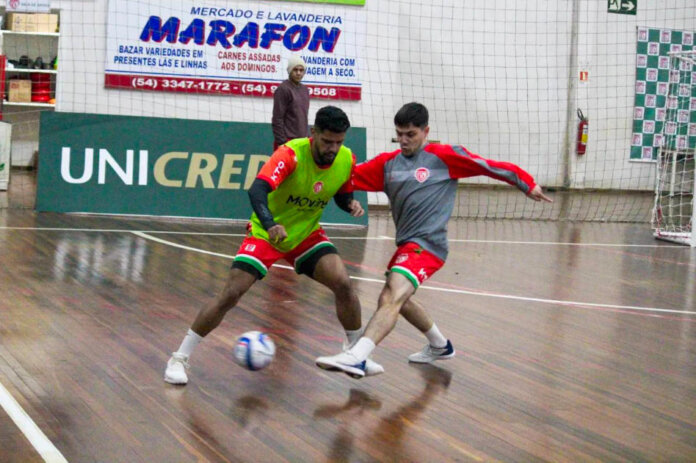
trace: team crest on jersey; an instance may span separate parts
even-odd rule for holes
[[[321,192],[323,188],[323,182],[319,181],[313,185],[313,192],[317,194]]]
[[[395,260],[395,264],[399,264],[405,262],[407,259],[408,261],[408,254],[401,254],[397,256]]]
[[[426,167],[421,167],[416,170],[414,174],[415,177],[418,182],[421,183],[425,182],[429,177],[430,173],[429,169],[425,168]]]

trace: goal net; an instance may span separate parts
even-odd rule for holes
[[[58,148],[39,146],[39,138],[47,134],[40,122],[42,115],[92,115],[218,123],[270,125],[272,110],[271,90],[287,77],[285,67],[291,52],[305,57],[309,67],[303,82],[313,89],[309,113],[310,123],[319,108],[331,103],[346,111],[354,128],[365,128],[366,158],[395,150],[393,116],[404,103],[418,100],[430,110],[430,138],[443,143],[461,145],[485,158],[514,163],[529,172],[554,198],[554,204],[537,204],[506,183],[484,177],[462,179],[453,216],[466,218],[644,222],[647,233],[654,201],[656,138],[661,122],[649,119],[665,96],[653,93],[663,87],[663,59],[671,49],[694,49],[696,11],[685,0],[641,1],[636,11],[608,11],[607,2],[572,1],[446,0],[425,3],[419,0],[209,0],[203,5],[193,0],[52,0],[50,13],[56,22],[39,31],[10,30],[9,6],[0,9],[5,20],[0,38],[0,55],[7,56],[6,85],[16,81],[48,88],[49,101],[11,100],[6,86],[2,119],[12,125],[9,191],[0,190],[0,208],[34,208],[34,154],[45,161],[44,150]],[[102,148],[114,156],[113,162],[125,168],[128,149],[139,155],[142,145],[133,132],[122,133],[124,148],[117,151],[88,138],[96,157]],[[586,153],[577,153],[578,108],[589,120]],[[271,155],[272,139],[260,141],[265,150],[231,152],[246,157],[233,166],[250,164],[246,158]],[[223,154],[191,143],[191,147],[171,149],[177,152]],[[369,194],[369,205],[388,207],[385,195]],[[75,147],[73,181],[82,172]],[[217,188],[223,162],[210,175]],[[96,163],[94,177],[83,185],[99,188]],[[164,152],[149,151],[151,165]],[[115,174],[109,163],[107,181]],[[192,194],[206,192],[191,187]]]
[[[662,145],[659,150],[656,175],[655,198],[652,221],[655,238],[696,246],[696,241],[693,235],[694,213],[694,187],[696,176],[694,156],[696,151],[696,84],[696,52],[676,52],[671,54],[669,91],[666,101],[666,117],[662,132]]]

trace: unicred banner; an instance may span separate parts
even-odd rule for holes
[[[314,98],[358,100],[362,97],[359,71],[363,68],[365,25],[364,9],[334,5],[228,1],[224,7],[203,7],[191,2],[170,2],[166,0],[110,0],[108,6],[107,45],[105,72],[105,87],[114,88],[226,95],[271,96],[279,84],[287,78],[286,62],[292,54],[302,56],[307,64],[307,72],[303,82],[310,88],[310,96]]]
[[[45,111],[41,115],[36,210],[43,211],[248,220],[252,212],[247,191],[263,165],[271,156],[272,129],[269,123],[224,122],[165,118],[102,115]],[[322,222],[367,226],[367,215],[354,219],[332,201],[327,204],[298,196],[298,207],[325,207]],[[366,160],[366,128],[351,127],[346,134],[345,145],[351,149],[359,162]],[[366,192],[355,192],[356,199],[366,206]],[[9,128],[10,124],[0,123],[0,136],[5,125]]]

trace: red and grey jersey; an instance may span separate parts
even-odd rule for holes
[[[429,144],[410,157],[401,154],[401,150],[381,154],[370,160],[355,166],[353,182],[355,190],[384,191],[389,198],[392,214],[396,227],[396,242],[399,246],[407,242],[414,242],[445,261],[448,252],[447,237],[447,224],[453,210],[457,186],[457,179],[482,175],[506,182],[518,188],[527,195],[536,185],[532,176],[514,164],[485,159],[458,145]]]

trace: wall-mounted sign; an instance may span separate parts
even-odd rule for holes
[[[37,198],[36,209],[40,211],[97,213],[232,219],[248,220],[252,212],[247,191],[262,166],[269,158],[273,138],[270,123],[244,123],[141,117],[100,115],[57,112],[41,112]],[[346,134],[345,145],[351,148],[359,162],[366,160],[366,132],[365,128],[351,127]],[[321,222],[367,225],[367,215],[356,219],[340,209],[331,201],[324,212]],[[355,192],[356,198],[366,207],[366,192]]]
[[[287,59],[294,54],[302,56],[307,64],[307,72],[303,82],[310,88],[310,96],[317,98],[359,100],[361,96],[360,73],[363,65],[366,30],[365,9],[338,8],[329,5],[277,2],[273,3],[227,2],[225,7],[204,7],[189,1],[173,2],[166,0],[110,0],[108,6],[107,44],[105,72],[105,86],[114,88],[228,95],[233,94],[271,97],[280,82],[287,79]]]
[[[328,3],[339,4],[365,6],[365,0],[275,0],[278,1],[295,2],[318,3]]]
[[[696,148],[696,72],[696,68],[685,62],[683,69],[671,69],[670,52],[685,52],[695,49],[696,31],[684,31],[668,29],[651,28],[640,26],[637,30],[636,74],[632,139],[631,137],[630,160],[651,162],[657,160],[657,151],[660,147],[681,148]],[[678,142],[679,147],[672,147],[665,145],[666,137]],[[678,113],[677,123],[669,118]]]
[[[608,0],[608,13],[625,14],[636,15],[637,11],[637,0]]]
[[[50,12],[50,0],[6,0],[6,12]]]

